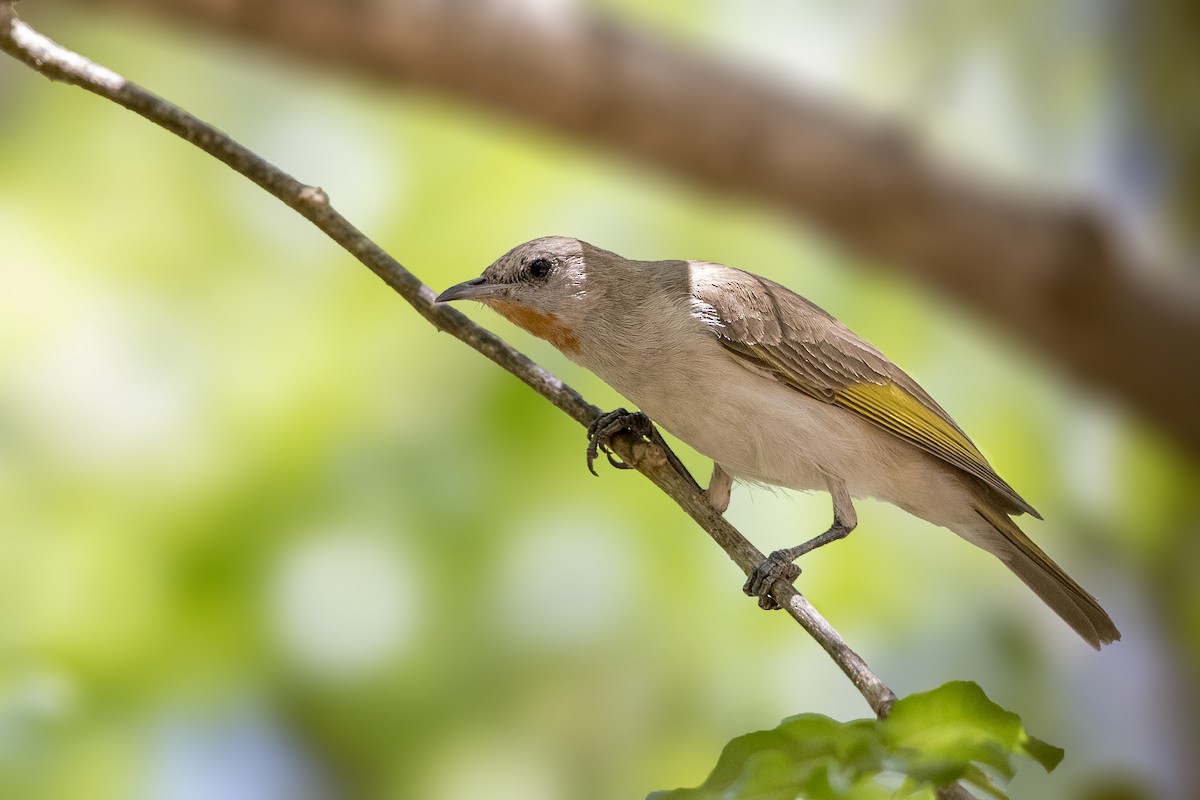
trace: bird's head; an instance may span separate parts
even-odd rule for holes
[[[568,354],[579,351],[578,331],[598,293],[600,281],[588,280],[588,263],[594,255],[606,252],[574,238],[551,236],[533,240],[515,247],[492,264],[478,277],[448,288],[437,297],[436,301],[475,300],[486,304],[518,326],[550,342]]]

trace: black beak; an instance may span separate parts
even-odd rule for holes
[[[480,299],[492,293],[492,287],[486,285],[485,279],[481,276],[450,287],[437,296],[435,302],[446,302],[467,299]]]

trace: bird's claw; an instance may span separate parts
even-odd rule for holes
[[[800,567],[793,562],[788,551],[775,551],[752,569],[743,587],[743,591],[747,596],[757,597],[760,608],[767,610],[778,610],[781,606],[771,595],[771,591],[780,580],[790,585],[801,573]]]
[[[589,442],[587,450],[587,466],[592,475],[599,476],[594,467],[594,462],[600,452],[604,453],[611,466],[620,469],[630,469],[634,467],[617,459],[610,448],[612,438],[623,431],[628,431],[653,441],[660,440],[648,416],[640,412],[630,412],[623,408],[619,408],[602,415],[590,424],[587,431]]]

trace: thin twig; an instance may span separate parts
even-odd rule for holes
[[[1200,401],[1195,380],[1164,380],[1164,375],[1200,375],[1200,285],[1195,272],[1164,270],[1122,241],[1121,225],[1092,209],[1022,191],[938,157],[901,126],[713,56],[692,51],[578,3],[399,0],[345,4],[314,0],[72,0],[89,7],[128,8],[251,42],[257,47],[411,89],[426,89],[564,135],[572,142],[626,156],[697,185],[750,198],[822,232],[882,269],[898,271],[955,300],[1043,359],[1111,394],[1167,432],[1172,442],[1200,456]]]
[[[564,383],[502,340],[450,307],[434,303],[435,293],[334,210],[322,189],[305,185],[232,140],[229,136],[126,79],[49,40],[17,19],[11,2],[0,3],[0,48],[50,79],[72,84],[119,104],[192,143],[246,177],[301,214],[380,277],[438,329],[451,334],[507,370],[585,427],[600,415],[600,410]],[[613,450],[679,504],[724,550],[745,574],[765,556],[712,508],[691,476],[673,469],[661,448],[628,433],[613,438]],[[896,696],[802,595],[789,585],[777,584],[772,596],[828,652],[881,719],[886,715]]]

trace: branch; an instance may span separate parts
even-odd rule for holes
[[[1040,355],[1048,356],[1072,374],[1114,395],[1156,423],[1194,453],[1200,454],[1200,391],[1200,289],[1190,277],[1171,276],[1136,261],[1095,213],[1066,204],[1043,201],[963,178],[927,156],[900,129],[866,120],[630,31],[598,17],[546,11],[545,5],[488,0],[450,3],[407,0],[334,4],[318,0],[83,0],[95,4],[147,8],[272,46],[305,59],[331,63],[392,82],[432,88],[615,150],[700,183],[761,200],[818,227],[862,253],[952,296]]]
[[[434,302],[435,293],[334,210],[321,188],[307,186],[192,115],[114,73],[49,40],[18,20],[11,2],[0,2],[0,49],[50,79],[72,84],[119,104],[193,144],[246,177],[302,215],[380,277],[439,330],[455,336],[520,379],[584,427],[599,416],[601,410],[585,401],[582,396],[492,333],[474,324],[460,312]],[[672,498],[718,543],[745,574],[765,556],[710,506],[691,476],[674,470],[661,448],[626,432],[613,440],[613,450]],[[835,660],[879,717],[885,717],[896,696],[794,587],[777,584],[773,596]]]

